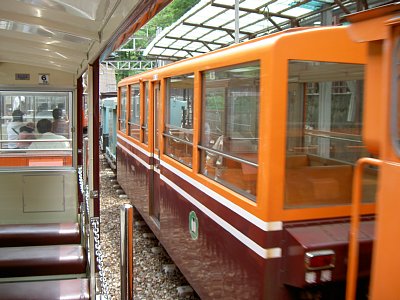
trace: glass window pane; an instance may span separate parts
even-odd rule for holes
[[[133,137],[138,140],[140,139],[140,86],[139,84],[135,84],[130,87],[131,91],[130,96],[130,112],[129,131],[129,135]]]
[[[1,142],[0,151],[6,153],[10,157],[19,157],[17,166],[26,166],[35,165],[34,161],[37,161],[36,165],[59,166],[72,166],[72,142],[71,123],[72,112],[71,108],[72,102],[72,92],[42,92],[20,91],[0,91],[0,104],[1,125],[2,129],[0,133]],[[12,159],[6,162],[0,162],[2,166],[12,166]]]
[[[166,84],[167,86],[165,126],[165,132],[166,142],[165,153],[188,166],[191,166],[192,162],[193,122],[193,102],[194,80],[194,74],[187,74],[173,77],[167,79]]]
[[[305,61],[290,61],[289,66],[288,91],[288,106],[287,135],[285,207],[307,207],[328,205],[349,204],[351,200],[353,168],[358,158],[370,156],[361,140],[363,100],[363,83],[364,69],[363,65]],[[364,202],[371,202],[374,198],[377,171],[373,168],[369,168],[365,171],[363,192]]]
[[[202,134],[200,143],[202,148],[201,163],[201,170],[203,174],[248,197],[255,200],[256,194],[258,151],[259,90],[260,72],[259,62],[252,63],[204,72],[203,77]]]
[[[126,114],[127,92],[127,88],[125,87],[121,87],[120,90],[121,95],[120,98],[120,112],[119,125],[119,129],[124,132],[126,131]]]
[[[156,152],[159,156],[159,151],[158,153],[159,147],[159,119],[160,99],[160,85],[159,83],[155,83],[153,87],[153,91],[154,103],[155,107],[154,108],[154,124],[155,128],[154,133],[154,146],[155,150],[158,150]]]
[[[149,106],[149,90],[148,92],[149,87],[149,83],[145,81],[144,86],[144,95],[145,107],[144,114],[143,133],[143,142],[146,144],[148,144],[148,132]]]

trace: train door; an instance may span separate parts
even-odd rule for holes
[[[155,223],[159,226],[160,222],[160,154],[158,142],[159,129],[158,128],[159,111],[160,93],[160,83],[156,81],[153,85],[152,102],[153,103],[152,116],[154,129],[153,130],[153,145],[152,149],[153,163],[153,171],[151,176],[150,199],[149,207],[150,215],[154,219]]]
[[[376,244],[374,252],[370,295],[371,299],[399,299],[400,291],[398,275],[398,271],[400,268],[400,259],[398,253],[400,242],[398,237],[400,236],[400,219],[398,213],[400,211],[399,190],[398,186],[400,179],[400,86],[400,72],[399,68],[400,62],[400,23],[394,24],[398,20],[399,12],[395,12],[397,20],[393,22],[392,37],[385,42],[392,50],[388,53],[383,53],[383,65],[388,67],[384,70],[385,86],[387,99],[385,107],[385,116],[382,120],[390,120],[386,124],[386,128],[387,134],[381,135],[387,137],[382,144],[382,148],[381,155],[383,162],[381,166],[381,178],[379,184],[379,194],[377,211],[378,221],[376,228]],[[394,20],[393,15],[386,19]],[[396,9],[400,8],[399,4]]]

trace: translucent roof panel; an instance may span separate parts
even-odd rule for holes
[[[242,8],[251,9],[258,9],[261,5],[262,7],[262,1],[256,0],[245,0],[247,1],[243,1],[240,5]]]
[[[218,30],[214,30],[212,31],[211,31],[206,35],[202,37],[203,41],[207,42],[211,42],[217,40],[223,36],[227,34],[226,33],[225,31]]]
[[[108,54],[121,45],[137,26],[143,24],[148,16],[152,16],[169,3],[167,0],[92,0],[88,1],[78,0],[1,0],[0,11],[0,63],[7,63],[20,64],[60,70],[79,76],[86,70],[87,64],[91,63],[101,56]]]
[[[239,0],[239,18],[235,20],[235,0],[201,0],[196,5],[171,26],[164,29],[148,46],[144,51],[144,55],[158,57],[157,53],[153,50],[159,45],[165,45],[162,39],[183,38],[192,42],[182,47],[192,56],[226,46],[235,42],[235,36],[239,37],[239,42],[290,28],[296,26],[314,26],[321,23],[326,19],[340,20],[342,15],[355,12],[361,8],[370,8],[384,4],[380,0],[364,0],[362,5],[356,1],[347,1],[343,7],[344,1],[326,0]],[[165,50],[162,57],[174,60],[182,58],[181,53],[177,56],[167,57]],[[330,14],[333,18],[325,17]],[[239,27],[236,33],[237,23]],[[178,44],[181,50],[182,44]]]

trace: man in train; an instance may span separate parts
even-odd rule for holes
[[[67,138],[69,137],[68,130],[69,132],[69,121],[66,120],[63,116],[63,112],[61,108],[55,108],[52,113],[53,117],[52,128],[52,132],[58,135],[61,135]]]
[[[70,149],[70,144],[66,137],[59,135],[55,134],[51,132],[52,128],[52,122],[48,119],[40,119],[37,124],[37,131],[39,132],[39,136],[37,137],[37,141],[31,143],[28,149]],[[48,141],[53,140],[55,141]]]
[[[12,121],[8,123],[7,128],[7,130],[8,140],[15,141],[13,140],[18,140],[19,132],[20,134],[20,128],[26,124],[23,123],[23,119],[24,113],[19,109],[17,109],[12,112]],[[11,149],[17,149],[18,147],[17,143],[15,142],[9,142],[8,144],[8,148]]]

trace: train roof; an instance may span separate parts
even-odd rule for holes
[[[134,0],[94,0],[90,1],[74,0],[61,0],[57,1],[39,0],[2,0],[0,8],[0,36],[1,40],[0,53],[0,63],[11,63],[48,68],[81,75],[86,69],[88,64],[92,64],[100,55],[107,55],[121,45],[135,31],[148,21],[155,14],[168,4],[172,0],[150,0],[146,1]]]
[[[196,60],[200,60],[209,56],[219,53],[229,53],[240,47],[246,47],[247,50],[251,51],[260,46],[268,46],[272,47],[280,45],[279,42],[287,39],[303,39],[307,36],[314,36],[316,43],[326,43],[327,35],[329,33],[336,34],[347,35],[348,26],[319,26],[317,27],[300,27],[288,29],[283,31],[260,37],[240,43],[231,45],[227,47],[219,49],[190,58],[188,58],[168,64],[164,66],[138,74],[127,77],[121,80],[118,84],[118,86],[126,85],[132,81],[139,80],[149,75],[155,74],[155,72],[164,70],[167,68],[172,68],[175,66]],[[350,42],[350,37],[348,39]]]

